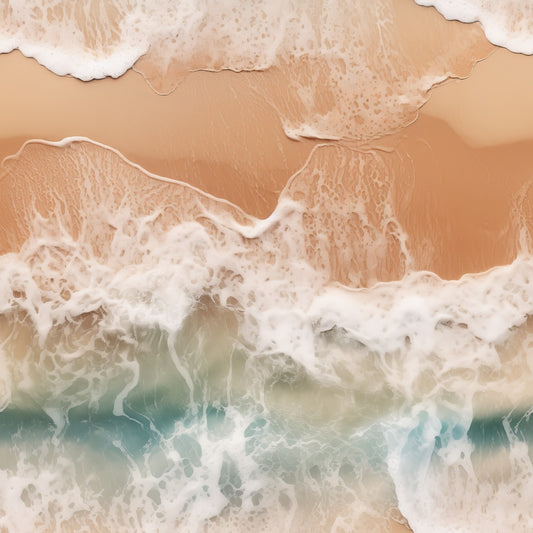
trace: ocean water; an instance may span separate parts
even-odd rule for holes
[[[233,70],[249,78],[249,87],[276,111],[288,138],[316,140],[304,165],[279,189],[277,207],[263,220],[186,182],[152,174],[111,147],[83,137],[29,140],[1,163],[0,188],[0,531],[98,531],[127,532],[309,531],[524,532],[533,530],[533,422],[533,281],[531,180],[518,186],[502,227],[493,231],[495,241],[503,234],[509,262],[447,280],[427,269],[442,255],[437,234],[423,241],[407,230],[413,181],[430,178],[413,174],[414,154],[385,139],[389,134],[403,135],[434,87],[448,77],[463,77],[491,51],[484,37],[509,47],[528,30],[508,23],[512,12],[483,3],[434,2],[447,19],[482,22],[476,26],[449,22],[410,1],[230,2],[6,2],[0,3],[0,48],[5,53],[17,48],[55,73],[86,81],[121,74],[134,67],[154,89],[153,98],[164,98],[193,70]],[[421,52],[408,27],[424,36],[427,47]],[[487,29],[497,24],[499,40]]]

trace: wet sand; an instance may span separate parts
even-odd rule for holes
[[[254,216],[266,217],[273,211],[279,195],[292,175],[303,166],[318,141],[287,139],[275,110],[248,87],[247,78],[231,72],[214,73],[198,72],[187,77],[174,93],[166,97],[156,96],[137,73],[130,72],[118,80],[101,80],[89,83],[55,76],[35,62],[17,52],[0,56],[0,69],[6,77],[1,112],[5,119],[0,126],[0,158],[14,153],[28,137],[55,140],[72,135],[81,135],[114,147],[132,161],[157,174],[184,181],[235,204]],[[533,228],[531,170],[533,135],[527,120],[529,77],[519,75],[529,58],[499,51],[477,66],[470,79],[443,84],[432,92],[431,100],[421,111],[419,119],[400,133],[373,143],[390,151],[383,154],[398,220],[406,232],[415,268],[431,270],[447,279],[512,261],[520,249],[520,227]],[[378,279],[393,279],[403,274],[393,256],[378,274]],[[491,97],[508,70],[514,83],[505,85],[508,97]],[[337,172],[340,160],[334,153],[325,165],[333,173]],[[504,120],[492,101],[504,102],[510,120]],[[486,110],[490,119],[479,121],[480,109]],[[478,107],[466,104],[479,94]],[[347,205],[356,198],[344,198]],[[346,281],[341,274],[336,279]]]
[[[464,273],[481,271],[510,262],[530,245],[525,230],[533,234],[533,127],[528,119],[532,110],[528,95],[533,77],[529,72],[533,59],[498,50],[476,67],[468,80],[447,82],[434,89],[430,101],[422,109],[417,120],[398,133],[370,142],[324,143],[314,138],[288,139],[277,110],[287,103],[277,83],[284,78],[275,69],[266,73],[196,72],[185,76],[169,96],[157,96],[138,73],[130,71],[118,80],[107,79],[85,83],[69,77],[58,77],[18,52],[0,56],[0,68],[4,81],[0,112],[0,160],[16,152],[26,140],[38,138],[52,141],[75,135],[85,136],[120,151],[126,158],[155,174],[182,181],[232,203],[253,216],[264,218],[272,213],[281,194],[304,201],[315,221],[308,226],[312,255],[319,231],[328,236],[334,265],[333,280],[356,285],[402,277],[407,268],[430,270],[445,278],[458,278]],[[62,168],[53,167],[62,148],[31,145],[20,159],[26,166],[24,188],[13,183],[18,167],[12,158],[0,171],[0,187],[9,192],[0,201],[0,235],[19,235],[19,246],[27,233],[17,228],[30,198],[37,196],[45,211],[48,199],[63,194],[80,212],[84,205],[74,185],[65,181],[79,169],[72,160]],[[349,211],[358,200],[360,191],[365,192],[366,214],[377,229],[388,227],[389,199],[400,227],[405,231],[412,264],[408,265],[396,240],[382,254],[357,262],[346,251],[352,241],[354,250],[369,237],[335,219],[336,211]],[[403,27],[402,47],[422,64],[435,58],[419,47],[421,26],[426,34],[431,32],[411,16],[416,12],[430,20],[440,20],[434,11],[399,2],[397,15]],[[131,179],[130,197],[145,189],[139,184],[147,177],[113,155],[93,147],[81,155],[93,154],[110,173],[124,171],[109,190],[118,200]],[[152,195],[142,206],[145,210],[156,209],[159,194],[176,203],[193,203],[201,193],[167,183],[149,190]],[[453,74],[467,77],[472,62],[493,48],[481,42],[478,53],[458,61]],[[325,192],[312,179],[321,171],[336,178]],[[356,167],[376,172],[373,181],[355,173]],[[393,522],[389,530],[394,533],[411,530]],[[0,238],[0,253],[16,249]],[[59,176],[56,181],[38,182],[44,172],[46,177]],[[256,89],[262,85],[268,88],[268,98]],[[361,271],[361,281],[352,282],[355,271]],[[335,232],[344,232],[337,242]]]
[[[395,193],[398,219],[414,244],[411,248],[417,268],[434,271],[445,279],[455,279],[468,272],[481,272],[494,266],[511,263],[520,251],[526,252],[527,245],[520,247],[521,229],[526,228],[533,234],[533,176],[531,171],[533,160],[533,139],[482,147],[470,146],[445,122],[422,113],[418,121],[405,131],[397,150],[412,161],[412,174],[405,174],[396,181]]]
[[[279,118],[272,107],[250,90],[247,79],[231,72],[212,73],[200,72],[189,75],[174,93],[166,97],[156,95],[139,74],[130,71],[119,79],[96,80],[89,83],[69,77],[58,77],[37,63],[16,51],[6,55],[0,55],[0,70],[3,76],[3,97],[0,103],[0,160],[16,152],[25,140],[39,138],[54,142],[70,136],[84,136],[117,149],[129,159],[153,173],[186,182],[241,206],[254,215],[266,218],[275,205],[278,195],[288,178],[303,165],[313,145],[311,141],[296,142],[287,138],[283,131]]]
[[[295,81],[306,82],[310,70],[322,68],[320,63],[290,65],[261,72],[194,72],[185,76],[169,67],[166,77],[174,77],[171,85],[177,89],[166,97],[156,96],[140,74],[131,70],[118,79],[107,79],[83,82],[74,78],[57,76],[31,59],[24,58],[19,51],[0,55],[0,69],[3,79],[3,97],[0,102],[0,160],[16,152],[22,141],[37,138],[54,141],[70,136],[84,136],[117,149],[129,159],[153,173],[187,182],[216,196],[229,200],[255,216],[266,217],[271,213],[283,188],[292,174],[302,167],[317,141],[303,138],[297,142],[288,138],[282,128],[281,116],[297,116],[301,111],[293,95]],[[387,68],[380,75],[392,91],[406,89],[401,72],[404,60],[407,77],[411,68],[415,77],[430,72],[451,72],[458,76],[467,76],[476,60],[486,56],[492,49],[477,26],[445,21],[435,10],[419,7],[410,0],[395,0],[393,18],[387,22],[386,44],[394,48],[388,61],[399,60],[401,73],[391,74]],[[363,87],[355,77],[357,96],[369,100],[377,99],[374,88]],[[316,94],[317,111],[330,100],[331,86]],[[149,54],[135,64],[135,69],[144,72],[151,67]],[[416,117],[416,109],[408,106],[402,111],[405,125]],[[383,33],[372,30],[367,37],[378,41]],[[383,69],[383,64],[372,64],[372,68]],[[356,130],[366,129],[358,123]],[[371,9],[365,16],[374,16]],[[380,123],[387,119],[381,114]]]

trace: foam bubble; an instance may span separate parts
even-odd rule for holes
[[[533,3],[528,0],[513,0],[505,2],[481,0],[415,0],[418,5],[433,6],[449,20],[457,20],[467,23],[480,22],[488,40],[497,45],[509,49],[510,51],[529,55],[533,54]]]
[[[426,30],[424,23],[419,26],[420,38],[427,42],[429,53],[420,60],[404,33],[395,26],[397,6],[392,0],[380,0],[370,5],[363,1],[347,4],[339,0],[322,0],[312,5],[299,1],[254,0],[249,2],[193,2],[189,0],[152,2],[148,0],[106,2],[99,0],[73,6],[65,0],[44,4],[39,0],[5,3],[0,26],[0,53],[17,48],[59,75],[71,75],[83,80],[120,76],[134,64],[156,90],[164,94],[172,91],[186,74],[195,70],[262,71],[275,68],[277,80],[272,85],[273,91],[265,90],[265,83],[259,84],[260,90],[280,112],[286,132],[292,138],[313,137],[325,139],[368,139],[393,131],[413,120],[417,110],[426,100],[429,88],[451,75],[465,75],[476,61],[488,52],[476,30],[459,32],[455,29],[442,35],[442,29]]]
[[[527,531],[530,483],[528,410],[530,405],[533,260],[525,253],[509,265],[448,282],[429,272],[412,272],[399,279],[352,288],[331,282],[331,266],[311,262],[308,243],[306,217],[318,210],[296,194],[283,197],[273,215],[265,220],[252,219],[236,208],[185,185],[145,173],[106,147],[78,138],[59,143],[31,142],[15,157],[5,161],[6,176],[2,228],[11,250],[0,257],[0,344],[1,436],[5,445],[0,456],[3,500],[22,513],[0,515],[0,525],[13,529],[98,528],[134,530],[210,527],[218,531],[286,529],[290,531],[384,530],[398,508],[416,530],[484,527],[488,521]],[[298,174],[287,191],[300,192],[324,170],[318,157],[307,173]],[[358,213],[373,240],[383,229],[359,204]],[[380,213],[392,227],[386,183],[381,188]],[[482,453],[497,454],[503,468],[487,471]],[[501,515],[502,506],[513,505],[513,514]],[[364,172],[369,179],[380,180],[381,173]],[[368,160],[355,153],[356,167]]]

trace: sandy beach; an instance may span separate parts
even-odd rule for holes
[[[317,140],[294,140],[287,138],[275,109],[250,89],[248,74],[199,72],[189,75],[172,95],[156,96],[139,75],[132,71],[117,80],[108,79],[85,83],[69,77],[57,77],[32,60],[17,52],[0,56],[0,67],[8,80],[2,105],[1,158],[12,155],[29,139],[59,140],[70,135],[84,136],[117,149],[128,159],[157,175],[181,181],[234,204],[253,216],[264,218],[272,213],[284,188],[295,173],[305,171],[312,150],[324,142]],[[374,144],[383,150],[381,182],[368,185],[370,189],[385,184],[393,191],[393,208],[406,234],[415,269],[431,270],[448,279],[457,279],[464,273],[482,271],[512,261],[520,249],[520,230],[526,228],[531,232],[531,178],[529,170],[532,138],[526,118],[528,78],[522,74],[525,59],[508,52],[497,52],[477,66],[468,81],[450,81],[432,91],[430,101],[420,110],[420,118],[397,134],[385,137]],[[468,104],[480,84],[495,92],[508,67],[512,81],[504,86],[513,94],[495,101],[507,101],[505,112],[515,120],[505,120],[505,129],[500,128],[502,108],[488,104],[494,100],[488,92],[484,113],[479,98],[476,106]],[[397,251],[378,272],[377,279],[395,279],[405,271]],[[331,149],[320,164],[333,177],[337,171],[339,153]],[[359,178],[351,176],[349,185],[340,176],[338,186],[349,188],[339,201],[348,205],[356,199],[349,192]],[[357,143],[347,148],[363,151]],[[327,210],[329,199],[324,199],[323,208]],[[383,213],[372,214],[379,219]]]
[[[184,530],[245,531],[252,525],[265,531],[290,519],[289,532],[321,530],[349,531],[353,524],[389,533],[413,531],[445,531],[450,523],[460,532],[476,509],[479,525],[529,498],[528,428],[530,396],[527,383],[531,376],[531,254],[533,250],[533,147],[532,58],[490,44],[479,23],[463,24],[409,0],[362,1],[349,5],[291,6],[295,13],[260,12],[216,12],[218,24],[192,18],[184,32],[154,32],[144,54],[120,75],[87,81],[55,73],[18,50],[0,55],[0,280],[0,428],[7,437],[0,454],[0,477],[21,509],[31,509],[42,531],[112,531],[117,524],[132,531],[183,524]],[[114,7],[101,11],[96,5],[72,13],[88,59],[118,44],[120,21],[143,22]],[[116,465],[94,476],[89,463],[105,448]],[[0,509],[0,530],[16,522],[25,516]],[[86,21],[102,19],[102,35]],[[241,36],[260,19],[253,38]],[[62,494],[69,494],[69,511],[61,508]],[[472,445],[474,424],[482,436]]]

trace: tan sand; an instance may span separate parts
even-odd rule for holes
[[[0,107],[0,159],[17,151],[23,139],[40,138],[53,141],[74,135],[85,136],[117,149],[127,157],[154,173],[189,182],[217,196],[226,198],[258,216],[267,216],[275,204],[278,194],[290,175],[304,163],[312,145],[310,141],[296,142],[286,138],[275,110],[249,89],[246,79],[232,72],[213,73],[201,72],[190,75],[173,94],[166,97],[156,96],[139,74],[130,71],[118,80],[106,79],[86,83],[73,78],[56,76],[33,60],[25,58],[18,52],[0,56],[0,70],[3,80]]]
[[[483,146],[513,143],[533,138],[533,101],[531,97],[531,88],[533,84],[532,58],[500,48],[493,53],[488,60],[480,62],[476,67],[472,76],[465,80],[451,80],[432,93],[429,101],[423,108],[424,113],[445,120],[467,143],[477,146]]]
[[[512,261],[519,250],[520,227],[531,227],[530,155],[532,147],[526,119],[529,77],[519,75],[529,58],[498,52],[477,66],[469,80],[445,84],[433,90],[432,100],[423,109],[420,119],[398,134],[372,144],[390,151],[362,151],[355,145],[317,151],[299,176],[293,179],[285,194],[304,202],[309,207],[307,249],[314,264],[321,268],[325,261],[333,279],[357,286],[403,276],[408,268],[432,270],[447,279]],[[0,159],[14,152],[25,138],[56,140],[73,135],[86,136],[117,149],[132,161],[157,174],[184,181],[235,204],[254,216],[265,217],[271,213],[290,176],[303,166],[318,141],[287,139],[275,108],[257,92],[249,89],[265,83],[271,97],[280,78],[275,71],[248,74],[198,72],[188,75],[170,96],[156,96],[140,76],[132,71],[117,80],[108,79],[85,83],[69,77],[58,77],[18,52],[0,56],[4,98],[0,102]],[[433,49],[437,51],[449,28],[450,33],[480,31],[475,25],[450,24],[434,11],[396,0],[401,48],[422,66],[431,61],[426,47],[418,47],[420,35],[434,38]],[[477,126],[481,105],[469,106],[475,95],[497,95],[488,88],[501,87],[508,69],[513,78],[512,94],[525,96],[506,100],[506,114]],[[455,66],[457,75],[466,75],[474,59],[493,49],[484,42],[470,50]],[[6,218],[9,211],[17,218],[23,199],[14,187],[9,209],[4,209],[1,224],[7,235],[15,221]],[[387,205],[392,204],[398,222],[408,235],[407,246],[413,260],[410,264],[397,234],[401,230],[387,220]],[[361,209],[356,215],[353,206],[362,200],[369,227],[362,227]],[[36,173],[51,176],[50,169],[39,171],[39,160],[27,163]],[[495,96],[479,99],[487,108]],[[50,191],[63,186],[47,182]],[[490,142],[491,148],[475,147]]]
[[[177,100],[189,90],[187,104],[178,108],[184,113],[202,88],[206,97],[216,81],[228,88],[223,105],[210,121],[207,115],[188,114],[181,124],[196,125],[189,130],[176,127],[176,121],[163,122],[161,117],[170,115],[163,98],[154,96],[137,75],[128,75],[120,80],[106,80],[85,84],[69,78],[57,78],[35,63],[16,54],[0,57],[0,63],[26,76],[26,97],[19,102],[28,108],[25,113],[3,100],[9,120],[2,123],[6,136],[0,144],[3,155],[14,152],[24,138],[24,129],[33,129],[35,137],[58,138],[74,133],[98,139],[119,149],[132,160],[157,173],[186,180],[207,191],[234,202],[253,214],[268,216],[289,176],[303,164],[314,143],[310,141],[297,142],[286,139],[276,117],[268,106],[252,97],[237,99],[233,91],[236,87],[244,92],[237,75],[230,73],[211,74],[199,73],[189,77],[171,97]],[[381,144],[396,147],[396,153],[382,156],[389,175],[384,177],[385,183],[395,183],[395,209],[400,223],[409,236],[409,248],[415,259],[414,268],[430,269],[447,278],[455,278],[466,272],[475,272],[512,261],[518,250],[519,226],[524,222],[531,229],[531,166],[532,140],[483,148],[469,145],[444,121],[427,116],[424,108],[419,120],[392,139],[383,140]],[[377,269],[376,276],[363,276],[363,284],[380,279],[391,279],[402,275],[404,267],[395,245],[385,265]],[[132,127],[128,113],[131,103],[117,90],[122,82],[133,91],[130,95],[136,104],[147,103],[136,127]],[[40,83],[43,100],[38,106],[29,94],[36,81]],[[334,153],[325,166],[334,173],[342,161]],[[234,113],[246,103],[250,107],[247,122],[243,114],[236,120]],[[239,134],[229,142],[229,117],[241,124],[240,129],[232,122],[231,131]],[[373,198],[380,185],[377,181],[366,188]],[[351,278],[341,270],[333,278],[348,282]],[[360,262],[350,266],[350,270],[372,268]],[[81,111],[74,113],[80,101],[76,94],[85,94]],[[398,153],[402,161],[411,160],[412,168],[398,165]],[[448,97],[448,108],[453,111],[458,100]],[[320,209],[335,208],[326,197]],[[507,56],[494,54],[484,65]],[[445,86],[434,90],[435,102]],[[211,127],[205,129],[197,126],[207,122]],[[501,67],[492,76],[501,77]],[[258,116],[263,121],[261,129],[257,125]],[[354,201],[347,196],[342,201]]]
[[[447,123],[422,113],[418,121],[406,129],[397,151],[412,162],[412,173],[410,177],[403,169],[395,184],[396,211],[399,220],[409,237],[417,268],[431,270],[446,278],[456,278],[467,272],[477,272],[511,262],[521,250],[520,243],[520,230],[526,227],[533,236],[533,139],[487,147],[472,147],[456,134]]]
[[[255,87],[263,83],[276,92],[277,73],[247,74],[198,72],[187,76],[171,95],[158,98],[139,75],[131,71],[119,79],[84,83],[71,78],[60,78],[16,52],[0,56],[3,84],[0,105],[0,159],[17,151],[24,141],[33,138],[56,140],[73,135],[86,136],[115,148],[151,172],[188,182],[214,195],[229,200],[255,216],[265,217],[271,212],[290,177],[303,166],[318,141],[309,140],[293,141],[286,137],[275,108],[249,87],[251,78]],[[376,234],[383,230],[386,209],[374,202],[376,197],[391,200],[400,224],[406,232],[414,268],[431,270],[446,278],[456,278],[466,272],[475,272],[512,261],[520,249],[520,227],[533,231],[533,190],[532,179],[533,127],[528,119],[532,111],[529,97],[533,59],[498,51],[477,67],[469,80],[445,84],[436,89],[416,122],[398,134],[376,143],[385,150],[354,152],[354,159],[343,159],[355,145],[326,152],[322,167],[333,171],[346,162],[361,161],[369,154],[379,153],[380,179],[365,181],[363,189],[370,199],[368,209]],[[336,246],[326,252],[334,264],[332,278],[349,283],[361,272],[361,279],[353,284],[368,284],[379,279],[391,279],[403,275],[407,267],[397,240],[391,238],[384,257],[367,257],[361,262],[345,259],[346,244],[356,232],[350,228],[336,244],[335,233],[347,229],[330,213],[349,208],[356,198],[354,191],[364,180],[352,174],[341,178],[333,187],[335,202],[309,188],[309,199],[321,215],[309,226],[310,242],[322,229]],[[402,25],[404,50],[422,64],[433,60],[418,31],[422,28],[426,37],[432,35],[432,26],[412,17],[422,16],[457,33],[459,25],[446,23],[435,12],[399,0],[397,14]],[[15,186],[10,197],[4,197],[0,228],[7,236],[18,223],[24,198],[18,197]],[[40,174],[53,175],[43,162],[53,160],[38,152],[25,163],[34,169],[27,175],[37,181]],[[455,75],[467,76],[472,62],[492,48],[482,42],[478,51],[456,65]],[[177,202],[184,196],[193,198],[196,194],[168,185],[163,188]],[[304,194],[308,181],[294,179],[286,194]],[[143,181],[139,172],[124,171],[124,179]],[[0,174],[1,191],[14,174]],[[410,529],[394,523],[389,531],[399,533]],[[43,183],[27,191],[46,190],[50,183]],[[51,186],[56,191],[66,190],[64,181]],[[1,251],[13,250],[4,241],[0,243]],[[364,242],[364,236],[356,235],[352,242]],[[309,253],[317,255],[318,241]],[[21,230],[19,243],[28,234]],[[135,184],[129,192],[134,198]],[[277,103],[271,93],[269,102]],[[114,162],[108,168],[118,169]]]
[[[183,78],[180,72],[174,74],[181,82],[173,93],[166,97],[157,97],[139,75],[131,71],[117,80],[107,79],[87,83],[68,77],[59,77],[17,52],[0,56],[0,71],[2,75],[2,98],[0,102],[0,159],[15,152],[18,141],[38,138],[57,140],[74,135],[86,136],[117,149],[128,158],[154,173],[185,181],[237,204],[253,215],[265,217],[274,209],[279,194],[290,176],[303,165],[314,143],[306,140],[296,142],[287,138],[283,131],[278,110],[288,117],[300,115],[288,83],[307,80],[309,64],[299,64],[301,72],[294,78],[295,64],[261,73],[197,72]],[[395,47],[389,59],[396,59],[415,74],[448,70],[462,76],[469,72],[474,61],[485,56],[493,47],[487,44],[479,28],[445,21],[435,10],[418,7],[410,0],[394,0],[395,25],[387,29],[387,43]],[[401,90],[402,78],[389,80],[389,67],[385,65],[382,82],[390,84],[391,90]],[[372,88],[356,87],[367,98],[376,99]],[[414,109],[406,108],[404,113],[405,124],[416,116]],[[143,58],[135,68],[149,67],[149,58]],[[317,92],[318,104],[330,98]],[[378,39],[381,33],[370,32],[368,38]],[[380,69],[379,59],[372,67]]]

